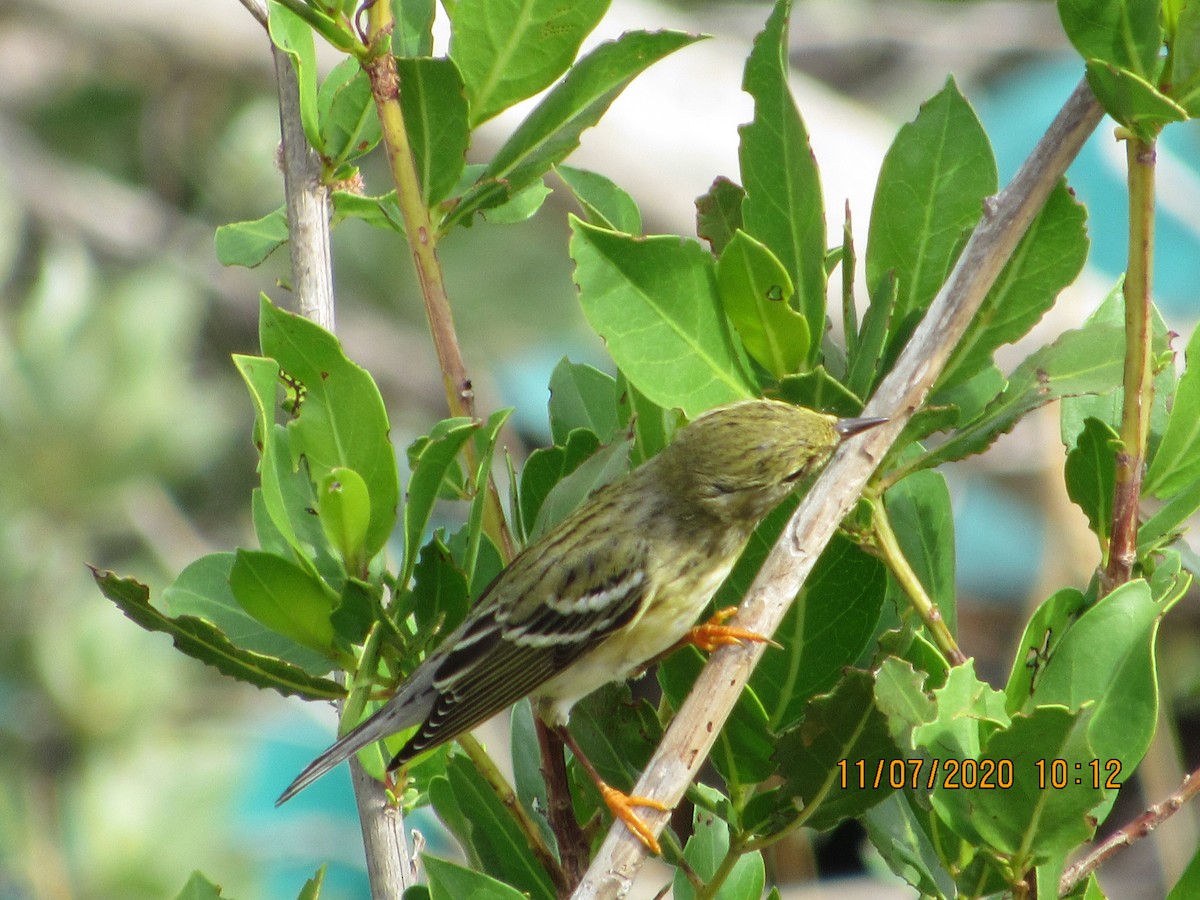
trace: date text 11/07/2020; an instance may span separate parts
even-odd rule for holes
[[[870,761],[864,760],[838,760],[839,787],[843,789],[917,788],[968,789],[1010,789],[1014,786],[1016,767],[1011,759],[899,759]],[[1121,761],[1113,759],[1105,761],[1093,759],[1083,763],[1073,763],[1064,759],[1034,760],[1031,773],[1039,790],[1052,789],[1061,790],[1073,785],[1107,789],[1120,789]]]

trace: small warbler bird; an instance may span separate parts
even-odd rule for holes
[[[721,624],[734,610],[724,610],[704,626],[691,627],[729,572],[759,521],[829,457],[840,440],[881,423],[884,419],[840,419],[778,401],[750,400],[712,409],[681,429],[667,448],[635,470],[595,492],[569,517],[523,550],[491,583],[468,616],[415,670],[386,704],[317,757],[280,796],[279,805],[366,745],[413,726],[418,728],[388,766],[389,772],[479,724],[523,697],[530,696],[543,720],[557,730],[598,785],[607,805],[656,853],[659,849],[653,834],[630,807],[661,804],[627,796],[605,784],[565,729],[571,705],[607,682],[626,679],[682,640],[709,650],[720,644],[767,638]]]

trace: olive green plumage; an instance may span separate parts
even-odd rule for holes
[[[475,726],[525,696],[533,697],[546,720],[561,725],[575,702],[608,681],[622,680],[677,642],[688,631],[728,573],[758,522],[832,453],[842,436],[862,430],[880,420],[842,420],[781,402],[755,399],[710,410],[679,431],[671,445],[639,468],[594,493],[574,513],[529,546],[491,583],[467,618],[408,678],[391,700],[311,763],[282,795],[281,803],[367,744],[414,725],[419,728],[391,762],[391,769]]]

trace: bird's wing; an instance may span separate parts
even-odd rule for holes
[[[471,728],[534,691],[630,621],[648,599],[651,589],[645,569],[638,564],[614,573],[601,573],[587,558],[571,561],[556,573],[554,590],[533,602],[521,597],[505,603],[503,581],[498,582],[484,605],[436,664],[432,686],[436,696],[425,721],[392,762],[392,768]]]

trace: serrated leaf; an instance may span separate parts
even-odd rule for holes
[[[171,636],[174,644],[180,651],[213,667],[224,674],[259,687],[270,688],[284,695],[295,695],[314,700],[334,700],[345,696],[344,688],[331,680],[310,675],[298,667],[280,660],[236,647],[217,629],[205,621],[191,616],[167,617],[150,605],[148,588],[132,579],[118,577],[113,572],[93,569],[93,575],[102,593],[116,604],[127,617],[146,630],[163,632]]]
[[[162,600],[168,614],[175,617],[189,616],[202,619],[210,623],[237,647],[262,655],[276,658],[292,664],[316,676],[330,671],[331,663],[327,654],[318,653],[267,627],[249,615],[236,600],[229,585],[229,579],[235,556],[231,551],[207,555],[189,564],[163,592]]]
[[[671,236],[638,238],[598,229],[572,218],[571,256],[576,262],[575,278],[585,316],[607,344],[612,357],[626,377],[653,402],[665,408],[680,407],[690,419],[716,405],[754,396],[759,393],[721,308],[712,259],[698,244]]]
[[[763,30],[756,38],[745,68],[742,89],[754,98],[754,119],[740,128],[739,161],[745,196],[742,210],[744,231],[770,248],[786,269],[796,289],[796,305],[808,325],[810,363],[815,360],[820,341],[812,339],[825,333],[826,279],[824,261],[826,246],[824,210],[820,177],[807,132],[787,83],[790,76],[788,32],[789,0],[778,0]]]
[[[634,31],[600,45],[577,62],[562,81],[551,90],[494,155],[475,185],[466,192],[442,225],[443,232],[468,220],[478,210],[498,205],[504,199],[535,181],[564,159],[578,146],[580,133],[597,122],[609,106],[637,74],[659,59],[697,39],[693,36],[669,31],[653,33]]]
[[[997,190],[997,174],[991,146],[977,117],[951,77],[941,92],[924,103],[915,119],[901,128],[884,158],[873,202],[866,256],[866,281],[873,293],[892,270],[898,277],[899,290],[889,329],[890,343],[905,339],[944,282],[982,212],[982,199]]]
[[[238,222],[220,226],[215,231],[215,251],[218,261],[225,266],[239,265],[249,268],[257,267],[272,253],[289,239],[289,234],[285,207],[280,207],[258,220]]]
[[[717,264],[718,289],[724,309],[749,354],[777,379],[796,372],[808,355],[810,334],[807,320],[790,306],[788,299],[793,293],[792,281],[786,269],[765,245],[739,230],[725,248]]]

